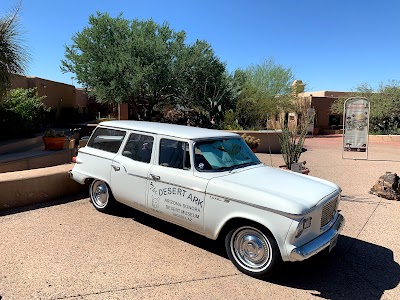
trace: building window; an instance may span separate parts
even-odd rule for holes
[[[340,115],[329,115],[329,126],[339,126],[340,124]]]

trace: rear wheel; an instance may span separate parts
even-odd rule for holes
[[[274,238],[262,230],[260,230],[258,226],[241,226],[231,230],[227,235],[225,239],[225,248],[230,259],[237,268],[242,272],[253,277],[260,278],[265,278],[271,275],[277,268],[281,261],[281,258],[278,246]]]
[[[89,188],[89,192],[90,198],[92,203],[96,209],[97,210],[103,212],[109,212],[115,205],[115,200],[109,187],[104,181],[99,180],[95,180],[90,184]]]

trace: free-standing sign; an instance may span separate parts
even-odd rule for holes
[[[369,117],[370,111],[370,104],[368,99],[359,97],[353,97],[346,100],[344,106],[344,126],[343,149],[345,151],[351,151],[366,152],[368,148]]]
[[[315,109],[313,108],[308,108],[307,111],[307,122],[311,117],[310,123],[309,123],[307,128],[307,132],[309,132],[313,133],[314,129],[315,113]]]

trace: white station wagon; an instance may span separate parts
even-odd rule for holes
[[[91,201],[96,209],[103,212],[109,211],[117,201],[141,211],[188,229],[214,240],[221,237],[225,240],[225,248],[230,259],[239,270],[254,277],[261,278],[271,275],[282,261],[302,261],[327,248],[331,250],[335,246],[338,236],[344,225],[344,218],[338,211],[341,190],[337,185],[321,179],[275,168],[265,166],[237,134],[222,131],[176,125],[135,121],[108,121],[102,123],[95,129],[86,146],[80,149],[70,177],[82,184],[90,182],[89,192]]]

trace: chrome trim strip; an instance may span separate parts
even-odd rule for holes
[[[81,148],[78,152],[77,156],[80,154],[78,153],[83,153],[83,154],[92,156],[107,160],[113,161],[115,159],[113,158],[109,158],[99,155],[90,153],[82,150],[84,148]],[[110,152],[95,148],[88,146],[89,148],[94,149],[105,152],[110,153],[117,155],[117,153]]]
[[[179,185],[172,183],[160,180],[154,180],[151,178],[147,178],[150,180],[158,183],[162,183],[175,186],[181,188],[194,191],[198,192],[205,193],[205,191],[198,188],[187,187],[185,186]]]
[[[236,199],[227,197],[221,195],[208,193],[206,194],[208,195],[224,199],[225,200],[231,201],[250,206],[263,210],[268,211],[292,218],[298,218],[308,214],[315,210],[316,208],[320,206],[320,204],[324,202],[325,203],[329,201],[340,194],[341,193],[336,191],[326,196],[319,201],[316,206],[313,207],[307,211],[303,214],[295,214],[282,211],[273,209],[268,207],[254,204]]]
[[[126,172],[127,174],[131,176],[136,177],[143,179],[150,179],[146,176],[143,176],[135,174],[128,172]],[[125,172],[126,170],[124,166]]]
[[[207,193],[205,194],[207,195],[220,198],[224,200],[230,201],[242,204],[249,206],[255,207],[255,208],[271,212],[281,215],[286,216],[290,218],[299,218],[305,215],[301,214],[295,214],[289,213],[282,211],[276,210],[268,207],[250,203],[236,199],[223,196],[215,194]],[[306,214],[310,212],[311,211],[307,211]]]
[[[290,261],[301,261],[307,259],[323,250],[328,247],[331,243],[343,229],[345,222],[343,215],[339,214],[335,222],[331,228],[327,231],[313,240],[304,245],[297,248],[293,249],[290,255]]]
[[[150,131],[146,131],[137,129],[132,129],[124,127],[116,126],[104,125],[100,125],[99,123],[100,126],[98,127],[105,128],[114,130],[118,130],[125,131],[125,133],[129,133],[127,132],[130,131],[130,133],[138,133],[142,134],[143,133],[148,134],[152,136],[158,135],[160,133],[155,133]]]

